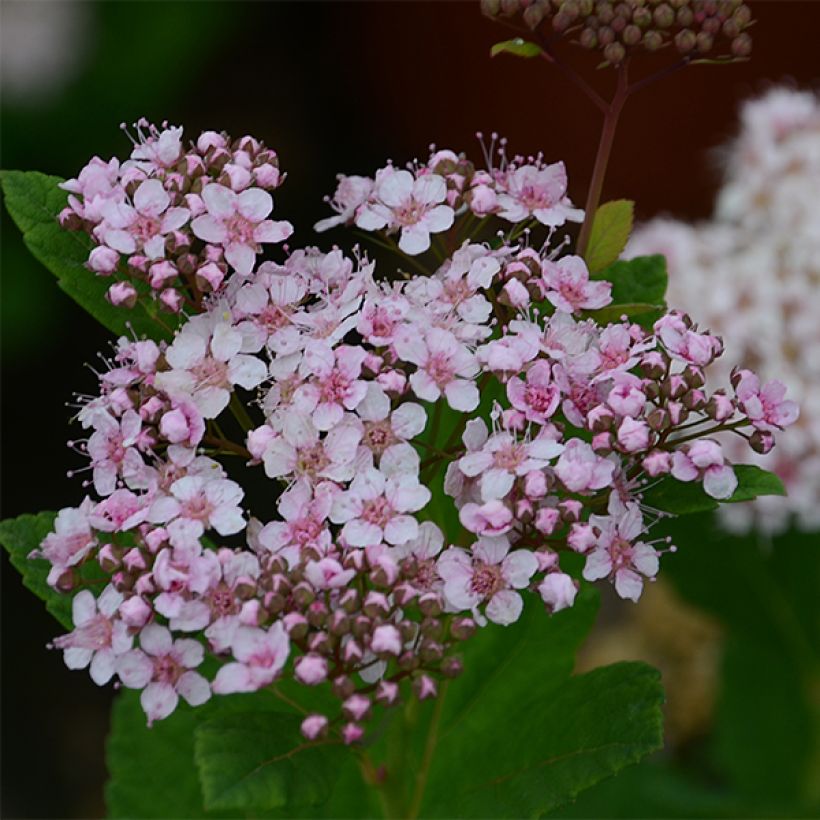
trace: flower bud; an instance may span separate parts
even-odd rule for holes
[[[364,729],[356,723],[350,722],[342,726],[342,738],[345,745],[352,745],[359,742],[362,738],[364,734]]]
[[[129,309],[133,308],[137,302],[138,296],[136,288],[130,282],[118,282],[110,286],[106,294],[106,298],[113,306]]]
[[[443,659],[440,668],[441,673],[446,677],[451,679],[458,677],[463,673],[464,667],[462,659],[456,656],[450,656]]]
[[[686,55],[692,52],[696,46],[696,35],[691,29],[682,29],[674,38],[675,45],[679,53],[683,55]]]
[[[474,620],[468,617],[458,617],[453,620],[450,627],[450,632],[453,637],[458,640],[467,640],[475,633],[477,626]]]
[[[296,659],[294,666],[294,677],[303,684],[311,686],[320,684],[326,680],[328,669],[327,660],[323,657],[317,654],[309,653]]]
[[[436,697],[438,693],[438,686],[435,680],[428,675],[423,674],[413,680],[413,688],[419,701]]]
[[[326,735],[328,725],[328,721],[327,717],[317,714],[311,714],[302,721],[301,728],[301,733],[306,739],[311,741],[316,740]]]
[[[399,685],[395,682],[382,680],[378,683],[374,695],[376,702],[389,707],[395,705],[398,701],[400,692]]]

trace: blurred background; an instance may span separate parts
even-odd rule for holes
[[[276,149],[289,178],[277,194],[276,213],[297,225],[293,243],[314,243],[313,222],[329,213],[321,198],[334,190],[336,172],[370,174],[389,157],[398,163],[425,156],[431,141],[481,160],[475,130],[506,134],[513,153],[543,151],[547,160],[567,162],[572,199],[582,205],[598,137],[599,113],[558,73],[535,61],[489,57],[490,46],[508,34],[481,16],[475,2],[81,2],[77,0],[3,0],[0,10],[1,167],[73,176],[91,155],[124,155],[130,148],[118,125],[142,117],[184,125],[189,137],[206,128],[257,136]],[[590,666],[626,657],[648,659],[661,667],[669,696],[668,747],[660,756],[589,792],[561,816],[813,816],[820,802],[819,641],[820,540],[810,531],[729,537],[707,520],[687,521],[677,540],[686,548],[665,560],[666,583],[656,585],[634,611],[608,602],[604,620],[580,663]],[[757,24],[752,60],[735,66],[695,66],[641,92],[627,105],[603,196],[634,199],[640,220],[664,212],[686,221],[709,218],[721,180],[719,146],[735,133],[739,103],[776,82],[812,88],[820,75],[820,3],[752,2]],[[82,464],[64,443],[75,434],[64,406],[74,392],[94,389],[94,375],[84,366],[106,347],[109,336],[72,303],[27,252],[16,229],[2,214],[2,517],[76,505],[83,489],[64,475]],[[2,580],[2,814],[6,817],[102,817],[105,740],[111,692],[64,668],[60,655],[44,648],[59,628],[4,560]],[[589,77],[605,86],[609,78],[589,61]],[[325,248],[344,236],[334,231],[316,242]]]

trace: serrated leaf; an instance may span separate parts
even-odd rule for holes
[[[596,211],[587,248],[584,257],[590,273],[594,273],[604,269],[616,261],[624,249],[632,230],[634,217],[634,202],[622,199],[604,203]]]
[[[567,680],[554,690],[542,691],[536,705],[494,715],[464,734],[457,746],[443,740],[436,754],[448,761],[450,776],[431,784],[424,817],[540,817],[568,801],[602,779],[637,761],[662,745],[662,694],[659,672],[641,663],[619,663]],[[533,676],[530,687],[538,693],[541,682]]]
[[[47,610],[68,630],[72,628],[70,596],[56,592],[48,585],[47,581],[50,565],[45,559],[28,559],[29,554],[40,546],[41,542],[52,529],[56,513],[52,512],[42,512],[36,515],[27,514],[0,522],[0,542],[9,554],[11,563],[22,575],[24,585],[46,603]]]
[[[299,732],[300,720],[297,716],[273,712],[244,712],[239,714],[220,716],[201,725],[195,731],[195,756],[206,807],[210,810],[263,810],[294,806],[323,804],[330,797],[345,751],[339,740],[306,742]]]
[[[499,42],[492,46],[490,53],[491,58],[503,53],[508,53],[519,57],[530,58],[539,56],[543,51],[537,44],[523,40],[522,38],[515,38],[510,40]]]
[[[175,320],[169,316],[161,316],[151,307],[151,311],[141,303],[133,310],[114,307],[104,297],[112,281],[105,277],[99,277],[85,267],[91,245],[84,235],[64,230],[57,223],[57,216],[66,203],[67,193],[59,188],[62,178],[37,172],[1,171],[0,176],[6,207],[13,220],[22,232],[25,243],[35,258],[57,277],[59,287],[105,327],[118,335],[130,335],[132,327],[135,333],[157,339],[167,339],[172,336]]]
[[[571,678],[575,653],[592,625],[597,607],[597,592],[584,585],[574,607],[549,617],[539,605],[530,603],[520,621],[509,627],[489,626],[465,644],[465,673],[448,687],[440,716],[438,739],[421,812],[424,817],[537,817],[571,799],[575,794],[660,746],[662,696],[657,672],[639,664],[619,665]]]

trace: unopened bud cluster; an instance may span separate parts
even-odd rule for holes
[[[753,22],[750,7],[739,0],[482,0],[482,10],[486,16],[510,18],[520,14],[526,28],[557,34],[579,44],[586,49],[600,51],[607,64],[618,65],[628,56],[640,52],[654,52],[670,48],[680,55],[693,58],[746,58],[751,53],[752,41],[748,31]]]
[[[307,716],[301,730],[311,740],[329,732],[346,743],[359,742],[376,710],[407,698],[434,698],[442,681],[461,672],[459,644],[489,622],[507,626],[520,619],[526,598],[550,614],[574,605],[579,582],[560,560],[567,551],[583,555],[585,580],[607,579],[624,599],[637,600],[665,550],[646,535],[661,514],[642,503],[647,486],[668,476],[699,484],[715,499],[730,499],[738,480],[713,434],[729,430],[770,449],[774,432],[793,422],[798,412],[777,383],[762,385],[750,371],[736,371],[729,391],[706,391],[706,370],[723,352],[722,342],[673,310],[645,329],[627,318],[600,325],[595,312],[612,303],[611,283],[591,277],[583,259],[551,245],[555,226],[566,220],[565,175],[540,161],[467,175],[487,181],[488,215],[513,224],[494,247],[469,239],[475,215],[461,189],[447,200],[452,170],[468,167],[463,155],[439,151],[427,166],[379,169],[373,180],[342,178],[334,201],[342,221],[356,224],[419,253],[434,231],[447,251],[427,275],[379,277],[368,259],[308,248],[234,274],[182,324],[171,343],[121,338],[95,397],[84,401],[77,417],[90,436],[74,445],[89,457],[95,495],[62,512],[36,554],[50,562],[49,583],[73,598],[74,631],[56,640],[71,668],[90,667],[92,679],[138,689],[149,722],[169,716],[181,697],[196,706],[214,695],[257,691],[286,676],[305,687],[327,687],[338,707]],[[238,457],[257,470],[270,499],[251,513],[244,488],[226,472]],[[549,227],[540,249],[516,241],[526,224]],[[219,669],[208,677],[200,670],[207,652]],[[433,512],[453,504],[450,528]],[[443,479],[444,495],[432,502],[436,476]],[[432,212],[448,208],[447,226]],[[97,597],[85,586],[105,586]]]

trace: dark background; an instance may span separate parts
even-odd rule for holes
[[[482,18],[474,2],[64,3],[56,42],[73,50],[69,67],[59,68],[56,89],[15,90],[3,67],[2,167],[73,176],[92,154],[126,156],[129,146],[117,125],[142,117],[184,124],[189,139],[205,128],[256,135],[277,150],[290,178],[277,194],[276,215],[297,225],[293,243],[314,242],[311,224],[328,213],[321,196],[333,192],[336,172],[370,174],[389,157],[398,163],[426,157],[429,143],[464,151],[480,162],[475,130],[506,134],[513,152],[543,152],[548,160],[564,159],[570,175],[570,195],[582,206],[598,136],[599,113],[558,73],[538,61],[488,57],[490,45],[509,36],[505,30]],[[666,212],[685,219],[708,217],[720,177],[714,148],[734,133],[738,102],[778,81],[811,86],[820,74],[818,3],[752,2],[757,21],[752,61],[738,66],[695,66],[639,93],[626,107],[603,197],[635,199],[639,218]],[[4,214],[2,230],[2,518],[78,504],[83,494],[78,479],[67,480],[65,471],[83,465],[64,443],[75,434],[64,405],[74,391],[94,390],[94,376],[83,366],[105,348],[109,336],[56,288],[52,276],[30,259],[14,226]],[[111,689],[97,689],[85,673],[69,673],[58,654],[44,649],[57,627],[4,559],[2,585],[2,814],[7,817],[86,817],[102,815],[103,753]],[[45,25],[54,8],[47,2],[3,0],[3,49],[29,45],[12,24],[23,8]],[[605,87],[610,78],[581,53],[593,81]],[[324,248],[340,237],[338,233],[318,239]]]

